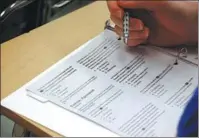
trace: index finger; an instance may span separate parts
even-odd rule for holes
[[[162,8],[166,5],[164,4],[168,2],[163,0],[155,1],[150,1],[146,0],[148,1],[143,1],[139,0],[133,1],[118,0],[117,4],[122,8],[126,8],[139,9],[153,10],[158,8],[160,7]]]
[[[118,2],[117,0],[112,1],[114,0],[107,0],[107,5],[110,12],[112,16],[117,16],[115,17],[122,18],[123,16],[123,9],[119,7]]]

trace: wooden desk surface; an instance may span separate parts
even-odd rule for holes
[[[103,31],[104,23],[109,17],[107,6],[105,1],[98,1],[91,4],[69,14],[45,25],[30,32],[7,42],[1,45],[1,100],[9,95],[32,79],[55,63],[62,58],[83,44]],[[17,123],[25,127],[39,136],[60,136],[60,135],[26,118],[14,113],[11,111],[2,107],[1,108],[1,114],[5,115]]]

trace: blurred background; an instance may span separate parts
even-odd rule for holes
[[[42,25],[62,16],[66,15],[66,14],[78,9],[93,2],[95,0],[0,0],[0,12],[1,18],[0,16],[1,26],[0,33],[1,39],[1,43],[2,43],[17,36],[22,34]]]
[[[67,14],[73,11],[83,7],[93,2],[95,0],[0,0],[0,44],[20,35],[28,32],[40,26],[58,18]],[[20,126],[14,122],[2,115],[1,116],[1,131],[0,136],[3,137],[15,137],[13,136],[22,137],[28,137],[37,136],[30,132],[27,129]]]

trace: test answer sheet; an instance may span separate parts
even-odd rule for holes
[[[79,115],[87,120],[97,124],[121,136],[136,137],[152,137],[175,136],[179,119],[187,102],[191,98],[193,90],[197,87],[198,79],[198,71],[197,66],[180,60],[175,64],[175,57],[155,49],[149,46],[142,46],[130,49],[125,46],[123,42],[119,41],[114,33],[108,30],[106,30],[91,41],[84,47],[76,53],[69,56],[50,71],[43,75],[40,79],[28,86],[27,93],[32,96],[43,98],[47,100],[41,101],[37,98],[38,102],[43,102],[43,104],[50,102],[71,112]]]

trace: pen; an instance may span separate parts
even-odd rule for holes
[[[150,12],[146,10],[142,9],[124,9],[123,25],[123,40],[126,45],[128,42],[129,34],[130,22],[130,18],[136,18],[142,20],[145,25],[147,26],[149,25],[145,23],[147,23],[147,20],[151,20],[152,19],[151,16]]]
[[[123,26],[123,33],[124,43],[127,44],[128,43],[129,31],[129,27],[130,19],[129,12],[127,11],[124,12]]]

